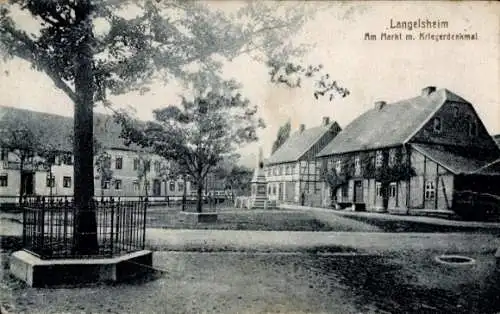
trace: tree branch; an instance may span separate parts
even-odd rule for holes
[[[13,55],[25,60],[35,65],[45,73],[50,78],[51,78],[56,87],[62,90],[72,101],[76,102],[77,98],[75,93],[67,83],[65,83],[56,71],[50,67],[50,63],[46,62],[43,55],[39,50],[36,43],[24,32],[13,27],[5,21],[0,29],[0,32],[11,36],[14,42],[10,42],[9,52]],[[18,44],[18,46],[14,45]]]

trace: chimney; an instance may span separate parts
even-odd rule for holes
[[[305,124],[300,124],[299,128],[299,132],[302,133],[305,129]]]
[[[328,117],[323,117],[323,125],[326,126],[330,123],[330,118]]]
[[[376,101],[375,104],[375,109],[380,110],[387,104],[385,101]]]
[[[421,96],[427,96],[436,91],[436,87],[434,86],[428,86],[424,88],[421,91]]]

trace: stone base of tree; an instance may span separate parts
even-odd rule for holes
[[[204,212],[200,213],[196,212],[189,212],[185,211],[179,213],[180,217],[179,217],[184,223],[188,224],[209,223],[213,223],[217,222],[217,213],[213,212]]]
[[[10,260],[10,270],[13,275],[26,283],[29,287],[72,286],[78,286],[89,284],[104,282],[118,282],[133,278],[151,272],[152,260],[152,252],[147,250],[139,251],[112,258],[74,259],[65,259],[43,260],[32,254],[22,250],[13,253]]]

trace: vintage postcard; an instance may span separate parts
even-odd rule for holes
[[[117,0],[0,0],[0,313],[500,313],[500,4],[486,1],[236,1]]]

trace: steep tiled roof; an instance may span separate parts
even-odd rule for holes
[[[469,174],[473,173],[482,174],[500,174],[500,163],[493,163],[497,158],[481,158],[481,156],[473,156],[465,152],[461,152],[457,150],[454,150],[450,147],[445,147],[436,145],[416,144],[411,144],[415,149],[437,163],[446,168],[454,174]]]
[[[381,109],[375,108],[369,110],[354,120],[348,125],[317,155],[318,157],[357,151],[400,145],[410,138],[447,100],[450,101],[468,103],[466,100],[446,89],[440,89],[427,96],[420,96],[390,104],[384,105]]]
[[[266,160],[266,164],[273,164],[297,161],[306,153],[307,153],[312,146],[329,130],[338,126],[337,122],[331,122],[329,124],[307,129],[303,131],[298,131],[292,134],[285,143]]]
[[[8,126],[24,125],[39,137],[39,142],[50,144],[50,146],[62,151],[72,151],[73,119],[69,117],[34,111],[9,107],[0,106],[0,128]],[[135,148],[126,146],[123,139],[120,137],[121,129],[120,125],[115,122],[112,117],[100,114],[94,114],[94,134],[96,139],[106,148],[123,149],[129,150]]]

